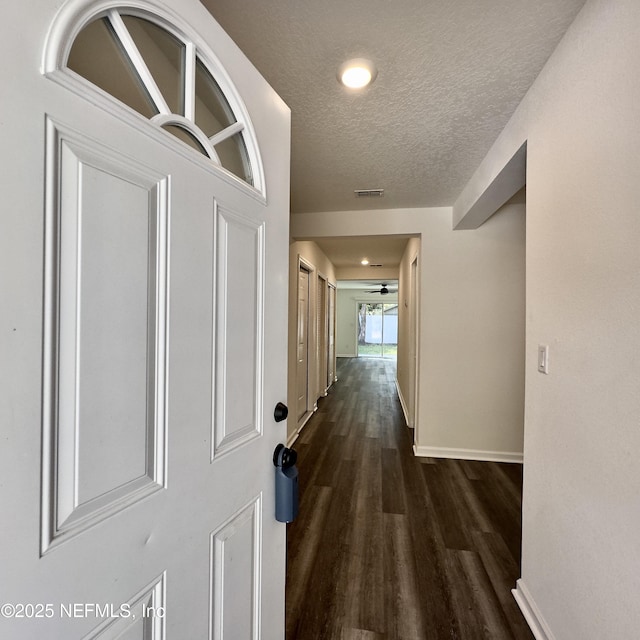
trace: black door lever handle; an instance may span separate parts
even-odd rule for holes
[[[286,419],[288,415],[288,409],[286,405],[282,402],[278,402],[274,410],[274,418],[276,422],[280,422]]]

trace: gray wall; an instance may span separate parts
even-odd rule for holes
[[[640,485],[640,321],[640,168],[638,152],[640,145],[640,3],[636,0],[589,0],[456,204],[456,219],[462,219],[523,142],[527,141],[527,179],[526,386],[522,580],[517,594],[546,637],[567,640],[635,639],[639,632],[640,503],[637,492]],[[537,345],[550,345],[550,369],[547,376],[537,371]]]

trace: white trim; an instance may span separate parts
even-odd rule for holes
[[[406,425],[410,428],[414,428],[409,422],[408,414],[408,410],[398,382],[397,377],[395,380],[395,384],[398,396],[403,412]]]
[[[210,158],[221,166],[220,160],[218,154],[214,149],[210,140],[201,130],[185,117],[175,114],[158,114],[149,120],[162,128],[166,125],[171,125],[179,127],[183,129],[196,139],[206,153]]]
[[[149,94],[157,109],[161,114],[168,115],[172,113],[160,90],[142,56],[123,20],[117,10],[113,9],[108,12],[109,20],[113,28],[143,84]]]
[[[211,145],[214,146],[238,133],[242,132],[244,129],[244,123],[240,122],[235,122],[209,138]]]
[[[311,274],[312,273],[316,273],[317,271],[316,267],[304,257],[300,254],[298,254],[298,265],[300,268],[300,265]]]
[[[195,105],[196,101],[195,97],[196,77],[196,46],[191,42],[185,43],[185,85],[184,108],[184,116],[195,123]]]
[[[328,395],[329,353],[328,347],[329,343],[329,321],[328,314],[329,310],[328,291],[328,277],[318,269],[316,280],[316,288],[315,297],[316,307],[315,311],[316,333],[316,365],[317,377],[316,394],[320,397],[325,397]]]
[[[261,192],[266,200],[267,194],[264,168],[256,134],[248,111],[234,84],[225,69],[211,49],[206,40],[193,37],[193,41],[199,54],[199,58],[216,82],[225,97],[236,120],[244,123],[243,135],[250,166],[254,188]]]
[[[418,248],[409,263],[410,283],[410,288],[409,295],[412,307],[410,311],[409,326],[413,325],[415,334],[409,338],[413,343],[412,347],[414,352],[414,363],[409,362],[409,367],[413,369],[413,376],[413,388],[412,392],[413,398],[413,406],[411,407],[413,415],[413,421],[412,428],[418,425],[420,409],[420,355],[421,343],[420,336],[421,332],[420,328],[421,322],[421,276],[420,272],[421,266],[420,257],[420,253],[422,245],[422,235],[420,235]],[[412,268],[415,262],[415,274]],[[400,307],[400,299],[398,303]]]
[[[516,583],[516,588],[512,590],[512,594],[533,634],[536,640],[555,640],[555,637],[549,627],[530,593],[522,579],[518,579]]]
[[[287,442],[287,446],[291,446],[297,439],[306,425],[307,425],[310,419],[314,414],[317,410],[317,406],[313,411],[309,411],[304,415],[296,429],[292,435],[288,437]]]
[[[327,339],[327,383],[328,381],[327,391],[334,384],[337,369],[336,352],[337,322],[337,289],[336,285],[327,280]],[[331,332],[333,335],[333,343],[330,342]]]
[[[300,419],[298,423],[296,428],[296,432],[299,433],[309,420],[313,414],[317,411],[317,407],[314,409],[308,409],[305,413]]]
[[[313,283],[316,278],[317,270],[315,266],[300,254],[297,254],[297,260],[296,283],[296,327],[299,320],[299,305],[300,293],[299,276],[301,270],[307,271],[308,277],[307,325],[307,383],[306,412],[297,423],[297,430],[300,430],[317,409],[317,398],[312,401],[312,397],[316,395],[312,390],[312,375],[313,371],[310,365],[310,360],[312,344],[312,336],[311,332],[312,322],[312,310],[311,306],[313,297],[312,291],[316,290]],[[295,378],[297,389],[297,364]],[[296,402],[296,413],[297,411],[297,400]]]
[[[346,354],[340,354],[340,353],[335,356],[338,358],[353,358],[358,357],[357,354],[358,353]]]
[[[452,459],[472,460],[498,462],[523,463],[523,454],[516,452],[505,452],[485,450],[478,450],[462,448],[452,448],[423,446],[413,445],[414,455],[418,457],[426,457]]]

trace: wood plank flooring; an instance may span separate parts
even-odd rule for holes
[[[520,547],[521,465],[422,458],[412,456],[413,432],[406,427],[395,388],[395,362],[376,359],[339,359],[338,380],[293,445],[299,454],[300,514],[288,528],[286,640],[474,640],[478,638],[533,640],[532,636],[510,592],[519,576]]]

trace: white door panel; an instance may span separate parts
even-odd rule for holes
[[[2,53],[16,64],[0,78],[12,98],[0,105],[0,128],[12,154],[3,154],[1,177],[4,202],[0,238],[0,280],[3,310],[0,337],[0,500],[4,516],[0,522],[0,604],[44,606],[39,617],[36,609],[6,609],[0,620],[1,638],[192,638],[283,638],[285,526],[275,522],[272,451],[285,438],[286,426],[273,421],[273,406],[286,398],[286,286],[264,297],[264,281],[287,282],[288,210],[288,112],[198,3],[185,0],[176,3],[184,20],[198,24],[199,32],[224,47],[219,55],[241,78],[248,112],[261,112],[255,125],[264,161],[267,198],[177,145],[181,142],[146,132],[146,120],[114,114],[42,76],[37,66],[47,30],[60,3],[53,0],[13,6],[10,25],[3,27]]]
[[[45,297],[48,302],[45,308],[43,440],[43,551],[164,486],[165,390],[164,386],[167,301],[167,181],[139,166],[136,171],[128,160],[117,161],[117,156],[94,140],[88,146],[75,131],[47,122],[47,183],[51,191],[60,193],[59,201],[49,201],[46,212]]]
[[[215,336],[216,363],[214,384],[215,392],[214,434],[212,458],[233,450],[245,442],[262,434],[261,398],[262,374],[264,257],[264,228],[262,222],[232,212],[219,203],[215,212],[215,229],[217,258],[216,267]]]
[[[260,601],[261,595],[260,555],[261,539],[260,523],[262,518],[261,512],[262,502],[258,499],[247,506],[211,535],[211,582],[214,586],[214,596],[211,606],[212,637],[216,640],[224,638],[256,638],[259,632]]]

